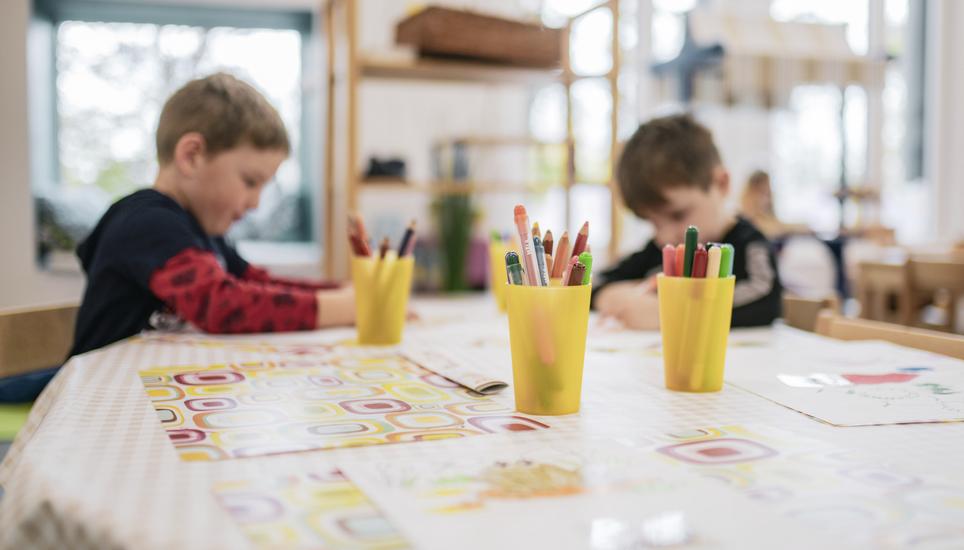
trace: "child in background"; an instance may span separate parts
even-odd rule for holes
[[[766,171],[756,170],[751,174],[746,183],[741,196],[741,215],[757,227],[771,240],[798,234],[810,234],[811,232],[807,226],[802,224],[785,224],[775,215],[770,177]]]
[[[98,348],[146,330],[186,320],[207,333],[233,333],[308,330],[326,326],[349,325],[354,323],[354,295],[351,289],[330,284],[293,281],[272,277],[268,272],[245,261],[223,237],[233,222],[258,205],[260,194],[290,151],[288,136],[278,113],[255,88],[227,74],[219,73],[187,83],[167,100],[159,119],[156,140],[159,169],[153,188],[139,190],[113,204],[77,251],[88,280],[78,317],[71,356]]]
[[[601,314],[617,318],[630,329],[656,329],[658,325],[658,301],[655,292],[655,275],[662,270],[661,246],[683,242],[687,225],[697,226],[704,241],[731,243],[735,250],[734,273],[736,280],[732,326],[767,325],[780,316],[781,287],[770,242],[750,222],[727,211],[725,201],[730,188],[729,174],[723,166],[710,132],[688,115],[677,115],[652,120],[640,126],[625,146],[617,168],[617,179],[625,203],[636,215],[652,223],[656,235],[642,250],[627,257],[614,267],[594,276],[593,305]]]

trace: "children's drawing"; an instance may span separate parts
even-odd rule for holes
[[[876,342],[855,342],[837,346],[841,361],[810,362],[806,352],[787,354],[778,359],[775,365],[754,365],[745,360],[731,358],[727,373],[727,382],[791,409],[835,426],[857,426],[964,421],[964,362],[950,358]],[[872,364],[860,364],[851,358],[855,354],[878,359]]]
[[[910,474],[860,455],[843,451],[830,444],[767,426],[710,427],[669,434],[653,449],[679,467],[731,488],[777,512],[783,517],[829,534],[836,540],[855,547],[904,547],[910,545],[915,533],[928,528],[933,533],[964,534],[964,486]]]
[[[337,470],[314,473],[296,473],[284,476],[231,481],[219,483],[214,490],[216,498],[234,520],[253,546],[260,548],[349,548],[357,550],[384,550],[408,548],[407,542],[363,493]]]
[[[550,427],[545,422],[515,412],[506,401],[480,396],[396,354],[365,355],[343,350],[326,356],[323,363],[294,354],[283,354],[278,362],[262,360],[209,365],[156,367],[139,373],[161,422],[183,460],[216,460],[287,452],[462,437],[491,433],[541,430]]]
[[[765,547],[820,547],[824,542],[820,536],[780,518],[762,506],[713,481],[677,469],[651,451],[640,452],[609,440],[599,439],[562,443],[534,438],[524,443],[493,437],[483,454],[473,448],[451,447],[448,452],[418,460],[387,460],[370,463],[347,463],[340,465],[348,477],[359,485],[415,547],[428,549],[535,548],[644,548],[686,543],[694,547],[737,547],[750,540]]]

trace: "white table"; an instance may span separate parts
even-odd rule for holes
[[[546,419],[552,429],[535,432],[318,451],[211,462],[181,462],[159,422],[136,372],[157,365],[220,363],[247,357],[235,348],[125,342],[71,360],[36,404],[29,421],[0,467],[0,482],[7,492],[0,504],[0,548],[237,548],[254,547],[213,495],[212,487],[229,480],[255,479],[345,466],[362,469],[369,464],[415,464],[447,457],[481,456],[507,445],[560,448],[605,440],[646,458],[666,443],[666,434],[690,434],[701,428],[721,428],[731,434],[775,432],[777,440],[815,441],[835,451],[820,457],[841,461],[838,466],[817,465],[817,472],[856,467],[864,475],[844,494],[766,496],[767,476],[788,475],[794,463],[785,461],[782,468],[734,466],[720,472],[747,477],[713,481],[723,493],[719,514],[740,513],[745,502],[792,516],[788,509],[821,499],[816,515],[788,518],[805,531],[829,534],[830,546],[899,547],[917,543],[940,547],[964,547],[964,468],[964,423],[844,428],[832,427],[728,384],[717,394],[678,394],[663,389],[661,358],[653,350],[659,341],[658,333],[612,333],[591,326],[586,358],[582,410],[578,415]],[[415,301],[423,320],[407,328],[406,339],[452,347],[483,348],[504,357],[492,370],[511,381],[506,323],[486,296]],[[727,369],[773,369],[783,356],[832,344],[818,337],[781,326],[766,330],[733,331]],[[766,524],[741,533],[739,540],[720,544],[700,532],[689,543],[746,548],[770,546]],[[351,330],[312,333],[244,336],[235,339],[280,342],[330,341],[352,336]],[[550,505],[534,498],[519,506],[519,514],[543,518]],[[567,539],[569,548],[592,548],[588,524],[568,527],[587,536]],[[467,532],[463,548],[477,547],[497,525],[478,525],[478,538]],[[705,477],[708,470],[678,462],[672,468],[682,476]],[[431,525],[395,525],[407,536]],[[406,510],[385,510],[395,524]]]

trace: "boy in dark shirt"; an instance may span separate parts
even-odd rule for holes
[[[152,188],[138,191],[114,203],[77,251],[87,276],[87,284],[77,320],[72,356],[106,345],[146,330],[185,320],[207,332],[226,333],[308,330],[323,326],[346,325],[354,323],[354,296],[351,289],[329,284],[292,281],[270,276],[266,271],[247,263],[222,237],[232,223],[257,206],[261,192],[290,151],[287,133],[277,111],[251,86],[227,74],[220,73],[189,82],[168,99],[161,113],[156,136],[159,172]]]
[[[727,211],[724,202],[730,188],[729,175],[723,166],[710,132],[687,114],[654,119],[640,126],[625,146],[617,168],[617,180],[625,203],[636,215],[651,222],[655,230],[654,238],[641,251],[631,255],[609,270],[594,276],[593,305],[601,314],[617,318],[630,329],[654,329],[658,327],[658,302],[655,292],[655,275],[662,270],[661,248],[665,245],[682,243],[688,225],[698,226],[702,242],[723,242],[733,244],[735,251],[734,274],[736,279],[732,326],[766,326],[780,316],[782,290],[773,253],[768,241],[750,222]]]

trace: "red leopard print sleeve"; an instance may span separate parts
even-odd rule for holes
[[[322,281],[308,281],[285,278],[271,275],[266,269],[249,264],[241,279],[274,284],[292,288],[296,288],[315,291],[333,289],[339,288],[341,286],[338,282]]]
[[[236,278],[225,271],[212,253],[194,249],[186,249],[166,262],[164,266],[153,273],[149,282],[150,290],[182,318],[208,333],[238,333],[310,330],[315,328],[317,320],[317,300],[313,291]]]

